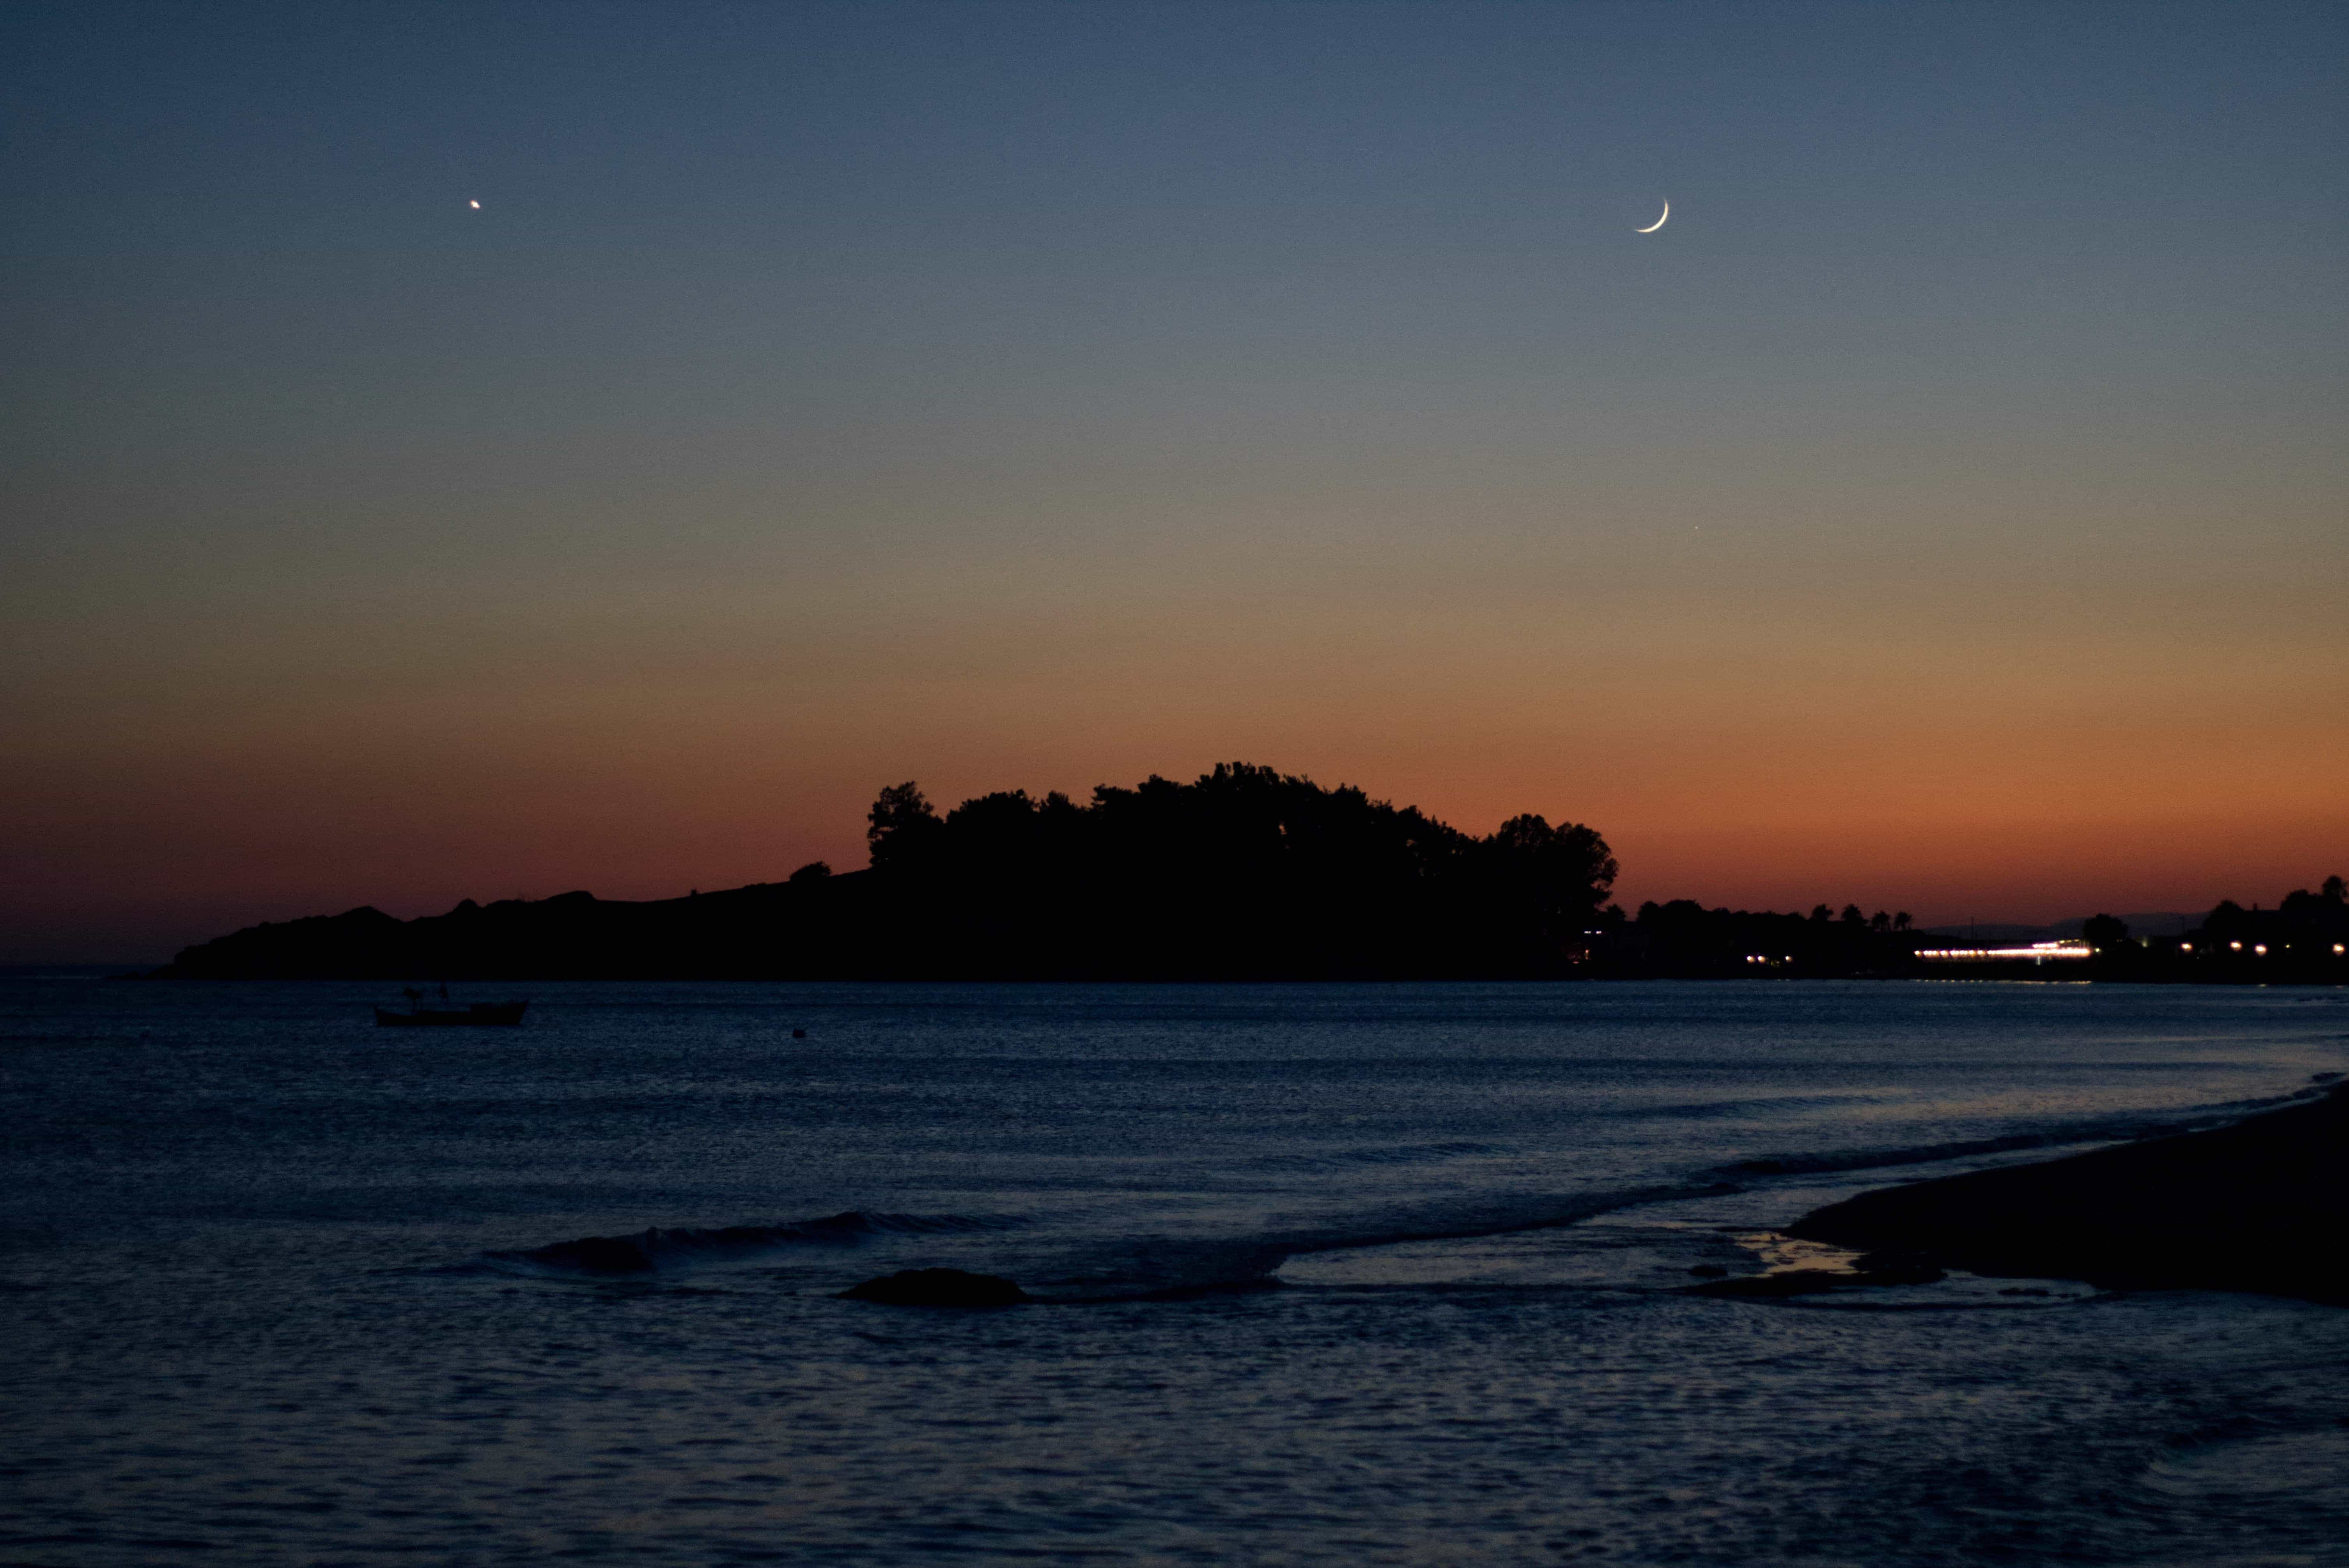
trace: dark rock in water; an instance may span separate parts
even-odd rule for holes
[[[1725,1277],[1730,1272],[1726,1266],[1715,1264],[1701,1264],[1692,1266],[1687,1272],[1692,1275],[1708,1278],[1717,1278]]]
[[[995,1306],[1019,1304],[1031,1299],[1016,1283],[1008,1279],[950,1268],[907,1270],[865,1282],[839,1294],[841,1298],[892,1305],[942,1306]]]

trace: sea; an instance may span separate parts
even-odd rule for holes
[[[530,998],[519,1029],[391,1030],[371,1023],[392,986],[16,978],[0,985],[0,1561],[11,1564],[2349,1564],[2349,1309],[2227,1292],[2106,1293],[2074,1282],[1971,1278],[1756,1301],[1691,1294],[1708,1276],[1850,1263],[1775,1228],[1860,1190],[2223,1121],[2317,1092],[2349,1068],[2349,990],[1961,982],[1177,985],[543,984],[466,987],[461,1001]],[[929,1266],[1008,1276],[1034,1299],[993,1309],[892,1306],[839,1297],[860,1280]]]

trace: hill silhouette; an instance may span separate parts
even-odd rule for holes
[[[882,789],[868,816],[869,870],[835,875],[815,863],[785,881],[651,903],[605,901],[583,891],[537,901],[464,902],[445,914],[402,921],[372,908],[248,928],[181,952],[160,978],[635,978],[1372,979],[1553,976],[1574,970],[1618,866],[1593,829],[1521,814],[1479,839],[1419,811],[1249,763],[1229,763],[1185,784],[1154,776],[1131,789],[1101,785],[1086,803],[1016,790],[972,798],[941,816],[911,781]]]
[[[2267,910],[2223,902],[2183,934],[2133,935],[2127,921],[2102,913],[2077,923],[2094,956],[2051,971],[2027,957],[1957,965],[1920,960],[1919,947],[1947,944],[1914,929],[1909,914],[1818,905],[1806,913],[1708,909],[1689,899],[1644,903],[1632,917],[1605,901],[1619,868],[1603,838],[1590,827],[1520,814],[1480,839],[1421,812],[1264,767],[1230,762],[1184,784],[1154,776],[1131,789],[1101,785],[1082,805],[1060,793],[990,792],[940,814],[911,780],[881,789],[868,814],[869,869],[840,874],[815,861],[781,881],[657,902],[603,901],[585,892],[479,905],[467,899],[444,914],[403,921],[373,908],[255,926],[184,950],[153,977],[246,979],[831,979],[1145,980],[1917,977],[2271,984],[2349,984],[2349,886],[2337,875]]]

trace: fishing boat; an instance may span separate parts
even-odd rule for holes
[[[373,1010],[378,1026],[518,1026],[529,1004],[527,1000],[495,1003],[476,1003],[463,1008],[428,1008],[423,1006],[423,992],[409,987],[403,993],[411,1004],[409,1011],[398,1012],[377,1006]],[[440,989],[440,999],[445,1003],[449,998],[445,985]]]

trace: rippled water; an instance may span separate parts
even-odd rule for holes
[[[1978,984],[1130,987],[541,986],[522,1031],[387,1032],[367,1026],[368,987],[11,982],[0,987],[0,1297],[11,1354],[0,1362],[0,1556],[12,1563],[931,1562],[989,1557],[1150,1563],[2349,1563],[2349,1312],[2265,1298],[1973,1281],[1760,1304],[1687,1296],[1691,1268],[1778,1260],[1769,1227],[1855,1188],[2229,1114],[2349,1068],[2349,993]],[[1040,1301],[987,1313],[889,1308],[833,1298],[864,1277],[936,1264],[1013,1275]]]

